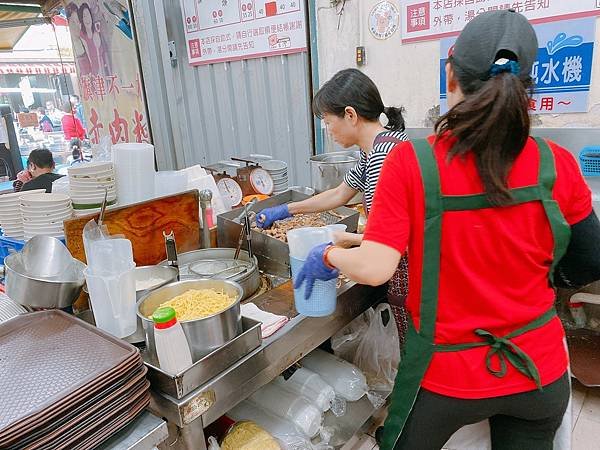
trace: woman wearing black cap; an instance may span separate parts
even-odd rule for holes
[[[324,245],[312,250],[296,283],[311,286],[315,279],[332,279],[339,271],[359,282],[378,286],[390,277],[407,245],[410,253],[408,309],[411,319],[380,448],[384,449],[438,449],[462,426],[489,419],[493,449],[536,450],[552,449],[554,435],[561,422],[570,397],[564,331],[554,309],[554,286],[577,288],[600,278],[600,224],[591,207],[591,194],[571,153],[556,144],[531,137],[528,101],[529,74],[538,49],[535,32],[524,16],[511,11],[496,11],[478,15],[460,34],[446,68],[450,111],[437,122],[435,137],[398,145],[385,160],[362,245],[354,250]]]

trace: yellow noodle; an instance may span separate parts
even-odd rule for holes
[[[228,295],[221,291],[217,291],[214,289],[191,289],[176,297],[160,305],[160,307],[170,306],[175,310],[177,319],[179,321],[193,320],[203,318],[223,311],[235,302],[235,298]]]

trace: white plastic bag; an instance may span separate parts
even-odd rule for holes
[[[400,352],[398,332],[389,303],[382,303],[377,306],[369,327],[358,347],[353,362],[365,375],[370,389],[380,392],[387,392],[392,391],[400,358]],[[384,326],[384,315],[387,321]]]
[[[358,317],[357,317],[345,327],[332,336],[331,341],[331,346],[335,355],[349,362],[353,361],[356,351],[361,340],[368,329],[372,317],[374,313],[373,308],[370,308]]]
[[[363,397],[368,391],[368,386],[364,374],[356,367],[352,364],[320,349],[316,349],[300,361],[301,365],[318,374],[329,384],[333,387],[336,393],[341,397],[348,401],[356,401]]]

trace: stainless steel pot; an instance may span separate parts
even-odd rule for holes
[[[85,283],[85,278],[83,274],[86,265],[78,260],[73,260],[73,269],[71,274],[63,279],[56,277],[46,279],[28,276],[23,265],[21,253],[14,253],[4,258],[5,284],[6,294],[14,301],[24,306],[35,308],[65,308],[71,306],[79,296]]]
[[[240,251],[239,260],[244,267],[221,271],[216,270],[211,272],[207,270],[205,275],[202,270],[195,269],[194,265],[204,261],[208,262],[213,261],[217,264],[221,261],[233,261],[236,249],[230,248],[209,248],[178,254],[178,260],[180,276],[181,280],[198,279],[225,279],[236,282],[242,287],[244,300],[256,292],[260,286],[260,275],[258,265],[258,261],[254,255],[251,259],[245,250]],[[161,261],[160,266],[167,266],[167,261]]]
[[[136,283],[136,300],[138,300],[152,290],[156,289],[170,283],[177,281],[177,276],[178,274],[177,269],[169,266],[156,265],[154,266],[142,266],[134,268],[134,276]],[[156,283],[146,287],[145,289],[141,288],[140,284],[148,280],[156,280]]]
[[[343,182],[345,174],[356,165],[360,157],[360,151],[341,151],[328,153],[312,156],[310,159],[312,187],[319,193],[336,187]],[[358,194],[348,203],[360,203],[363,194]]]
[[[150,292],[140,299],[137,304],[137,315],[141,319],[145,334],[147,349],[156,357],[156,349],[154,339],[154,325],[150,317],[159,305],[191,289],[212,289],[223,290],[226,294],[235,298],[235,302],[226,310],[208,317],[194,320],[182,321],[181,325],[188,341],[194,362],[233,339],[241,332],[241,312],[240,303],[242,299],[242,287],[237,283],[226,280],[189,280],[169,284]]]

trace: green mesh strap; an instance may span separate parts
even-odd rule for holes
[[[444,211],[451,211],[474,210],[496,207],[491,204],[485,194],[473,194],[475,195],[451,196],[443,196],[442,201]],[[533,201],[541,200],[540,189],[538,185],[524,187],[511,189],[509,190],[513,198],[509,206],[513,206]]]
[[[535,138],[539,148],[540,156],[539,178],[538,182],[541,187],[540,192],[542,195],[542,203],[550,224],[554,240],[553,259],[549,273],[549,278],[552,285],[554,285],[554,273],[557,265],[565,254],[569,245],[571,234],[571,229],[564,217],[557,202],[553,199],[552,194],[553,189],[556,178],[556,172],[553,153],[547,143],[542,138]]]
[[[425,222],[423,268],[421,287],[421,298],[419,334],[428,338],[433,342],[437,310],[441,248],[441,221],[443,210],[438,166],[432,149],[427,140],[423,139],[414,141],[413,145],[420,169],[424,187],[426,218]]]

